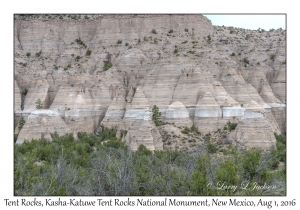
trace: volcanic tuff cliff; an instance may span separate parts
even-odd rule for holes
[[[286,132],[285,110],[286,106],[286,57],[285,53],[286,35],[285,30],[280,29],[267,31],[215,26],[203,15],[15,15],[14,34],[14,56],[15,94],[14,99],[15,133],[19,132],[17,143],[43,137],[51,140],[51,133],[56,131],[60,134],[69,133],[85,132],[92,133],[102,124],[107,127],[118,126],[119,130],[128,130],[127,135],[122,138],[135,151],[139,144],[144,144],[151,150],[164,149],[162,134],[173,128],[195,125],[204,134],[220,129],[229,121],[238,123],[237,129],[228,136],[232,140],[250,147],[270,148],[275,145],[274,133]],[[151,120],[151,109],[156,104],[162,113],[162,121],[172,123],[168,126],[156,127]],[[22,115],[26,122],[22,129],[18,132],[18,124]],[[36,102],[39,98],[44,109],[36,110]]]

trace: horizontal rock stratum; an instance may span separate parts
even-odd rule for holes
[[[181,127],[194,125],[204,134],[224,128],[228,121],[239,123],[237,129],[231,136],[232,140],[249,147],[268,149],[275,145],[274,132],[281,133],[286,132],[286,44],[286,31],[281,29],[267,31],[246,29],[212,25],[210,20],[201,15],[90,15],[14,15],[14,101],[15,133],[19,132],[17,143],[32,139],[45,138],[51,140],[51,133],[57,132],[58,134],[73,133],[75,137],[77,132],[93,133],[101,124],[107,127],[115,127],[129,132],[122,139],[135,151],[141,143],[151,150],[163,150],[163,140],[160,131],[151,120],[151,109],[155,104],[162,113],[161,120],[173,126]],[[26,121],[20,132],[18,126],[21,116]],[[36,110],[38,98],[40,102],[40,110]]]

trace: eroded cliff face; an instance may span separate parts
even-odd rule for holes
[[[23,16],[15,15],[14,33],[15,47],[14,63],[15,85],[15,121],[16,133],[19,119],[22,115],[26,122],[19,134],[17,143],[46,136],[50,139],[49,134],[56,131],[60,134],[68,133],[87,132],[92,133],[101,124],[109,127],[116,126],[121,130],[129,130],[123,139],[134,150],[142,143],[152,150],[163,149],[162,137],[160,132],[151,120],[151,109],[156,104],[162,113],[162,120],[179,127],[195,125],[204,134],[224,127],[228,121],[238,122],[237,133],[231,136],[232,140],[250,147],[254,145],[265,149],[274,145],[275,139],[269,136],[274,132],[285,132],[286,128],[285,110],[286,106],[286,59],[285,50],[286,36],[285,31],[280,29],[266,32],[227,27],[212,26],[211,21],[201,15],[33,15]],[[36,111],[36,103],[39,98],[44,111]],[[263,114],[259,115],[252,111],[254,105]],[[266,135],[268,144],[258,143],[266,141]]]

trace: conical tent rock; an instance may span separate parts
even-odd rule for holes
[[[125,124],[126,128],[127,128],[135,121],[137,117],[143,115],[148,115],[145,113],[150,111],[150,106],[148,101],[143,91],[140,87],[137,87],[137,88],[131,103],[127,103],[126,108],[126,109],[123,120]]]
[[[153,106],[155,105],[159,107],[160,111],[164,114],[165,111],[173,100],[174,90],[176,88],[178,80],[178,77],[180,77],[181,73],[180,69],[177,68],[175,63],[164,67],[156,68],[155,68],[149,71],[147,75],[140,84],[144,91],[145,95],[148,100],[150,105]]]
[[[42,79],[37,79],[28,90],[28,92],[25,98],[24,105],[24,112],[29,112],[29,113],[35,110],[36,110],[36,103],[40,98],[41,102],[41,106],[42,104],[43,108],[47,108],[48,104],[48,93],[49,85],[47,81],[48,80]]]
[[[273,92],[269,84],[265,82],[262,86],[260,93],[260,94],[266,103],[280,103],[280,101],[275,97]]]
[[[206,92],[203,98],[199,100],[196,106],[195,117],[221,117],[222,115],[221,110],[219,105],[211,94],[210,92]]]
[[[128,132],[125,138],[125,143],[129,145],[131,149],[131,150],[136,151],[141,144],[142,144],[152,151],[157,150],[163,150],[163,145],[162,138],[157,128],[154,123],[150,120],[140,120],[134,124],[136,124],[137,125],[131,127]]]
[[[193,123],[189,116],[189,113],[184,104],[179,101],[175,101],[170,105],[166,111],[165,120],[167,122],[176,124],[178,126],[186,126],[190,127],[194,124]]]
[[[252,118],[260,118],[264,117],[265,109],[260,105],[256,102],[255,101],[251,101],[248,106],[247,106],[244,114],[242,118],[242,119],[254,117]]]
[[[190,107],[195,106],[197,102],[198,92],[199,88],[203,87],[207,88],[207,86],[211,86],[211,81],[213,80],[213,76],[208,72],[199,68],[191,68],[187,69],[182,69],[179,81],[178,81],[175,89],[173,95],[173,101],[181,101],[185,103],[186,107]]]
[[[126,102],[123,97],[117,96],[116,96],[111,103],[107,110],[104,118],[101,123],[103,125],[108,128],[117,127],[120,129],[126,129],[122,120],[125,113],[125,110]]]
[[[264,116],[265,111],[262,106],[260,106],[256,101],[251,101],[246,110],[244,115],[238,123],[238,125],[230,138],[232,138],[239,144],[248,148],[260,148],[264,150],[269,150],[276,147],[276,140],[274,136],[274,130],[271,124],[268,119]]]
[[[127,104],[126,109],[128,108],[133,109],[150,110],[150,106],[148,101],[143,91],[140,87],[137,87],[137,88],[132,101],[130,104]]]
[[[47,133],[47,132],[51,133],[55,133],[56,131],[59,135],[63,135],[69,132],[69,131],[68,127],[64,121],[59,115],[57,112],[51,110],[47,110],[43,109],[41,110],[37,110],[31,113],[25,123],[18,136],[17,142],[15,143],[19,144],[23,143],[25,141],[30,141],[33,139],[41,139],[46,132],[46,137],[49,137]]]
[[[208,133],[212,131],[216,130],[221,127],[224,123],[221,121],[222,117],[222,112],[219,105],[218,104],[213,97],[210,92],[206,92],[203,98],[199,99],[199,100],[196,106],[195,113],[194,121],[194,125],[199,128],[199,131],[203,133]]]

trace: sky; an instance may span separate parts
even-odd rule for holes
[[[248,29],[256,30],[259,28],[267,30],[274,29],[283,28],[281,29],[286,29],[286,17],[284,14],[280,15],[256,15],[252,14],[254,15],[203,15],[205,16],[209,19],[211,20],[213,25],[223,26],[230,26]]]

